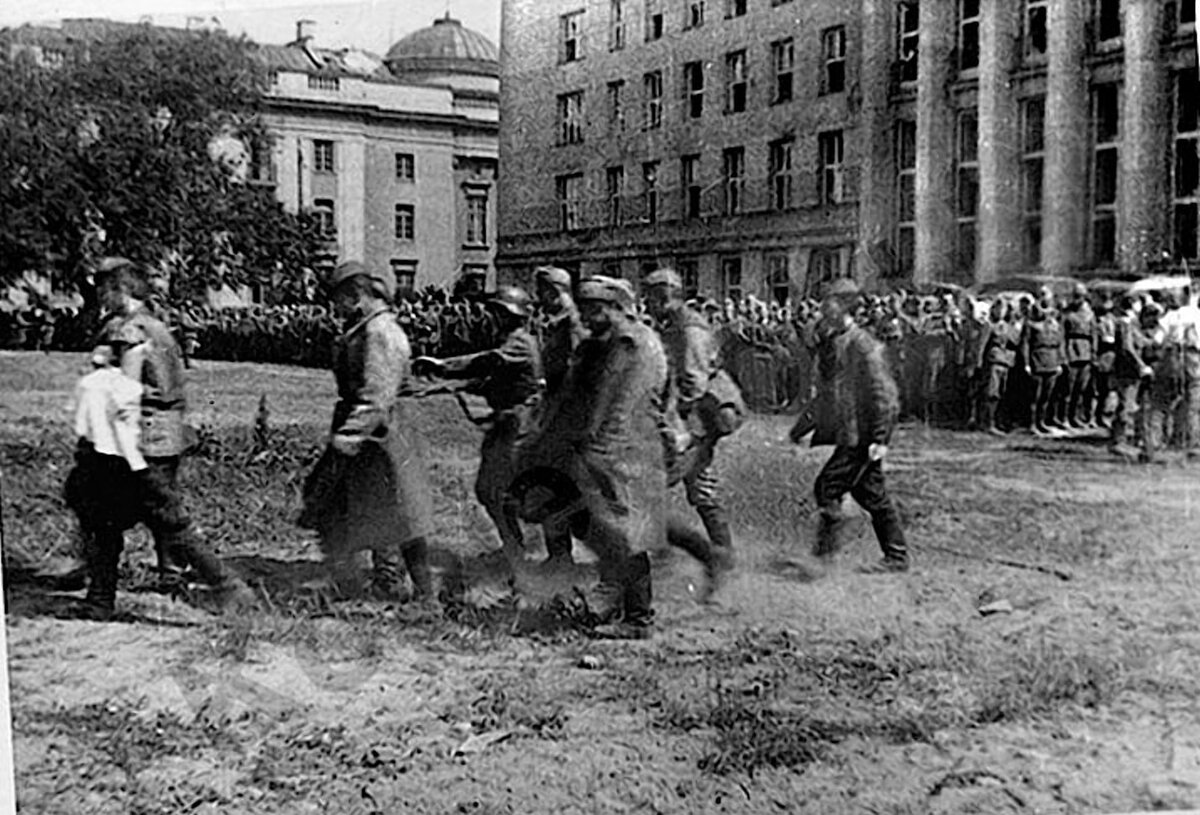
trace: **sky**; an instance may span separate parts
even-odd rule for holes
[[[51,23],[65,18],[98,17],[122,21],[136,21],[148,15],[155,24],[186,27],[189,17],[217,18],[221,27],[231,34],[245,34],[257,42],[283,44],[295,39],[297,19],[315,20],[314,44],[320,47],[336,48],[350,46],[384,55],[393,42],[410,32],[429,25],[448,11],[468,28],[476,30],[498,44],[500,25],[500,0],[330,0],[298,3],[294,0],[4,0],[0,5],[0,27],[19,25],[23,23]]]

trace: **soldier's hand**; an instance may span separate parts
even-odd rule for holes
[[[880,443],[872,443],[868,449],[868,457],[873,462],[881,461],[886,457],[888,450],[888,445]]]
[[[353,437],[340,434],[336,434],[331,438],[330,445],[334,451],[342,455],[349,456],[353,456],[357,455],[361,447],[361,441]]]

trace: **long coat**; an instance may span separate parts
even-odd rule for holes
[[[885,444],[889,442],[898,416],[899,406],[897,387],[888,369],[880,343],[859,327],[851,326],[843,332],[823,341],[817,348],[817,395],[814,407],[815,429],[812,446],[833,445],[844,447],[864,447],[874,443]]]
[[[343,556],[356,550],[388,548],[431,533],[432,497],[421,438],[398,392],[409,376],[411,353],[408,339],[390,310],[382,309],[371,314],[345,332],[334,345],[334,371],[339,394],[331,425],[331,433],[361,442],[358,455],[346,456],[328,447],[306,483],[305,513],[320,533],[326,554]]]

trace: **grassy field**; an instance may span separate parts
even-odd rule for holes
[[[204,448],[184,467],[189,507],[207,538],[256,585],[263,608],[240,618],[218,618],[141,589],[150,547],[143,532],[130,534],[123,605],[135,621],[102,625],[58,618],[66,599],[26,585],[10,586],[8,619],[19,798],[22,812],[207,813],[809,812],[814,813],[1106,812],[1200,806],[1200,626],[1197,468],[1181,462],[1146,469],[1110,461],[1098,439],[1000,440],[915,426],[902,428],[887,467],[914,550],[915,570],[906,576],[860,576],[852,566],[878,557],[869,525],[857,518],[837,568],[818,576],[806,555],[812,534],[810,487],[825,453],[785,444],[787,419],[761,416],[728,441],[721,464],[737,539],[740,572],[713,607],[696,603],[699,568],[682,556],[663,555],[656,564],[657,635],[647,643],[598,643],[569,630],[540,625],[535,602],[566,581],[588,579],[587,562],[566,575],[522,568],[516,596],[481,567],[470,574],[472,605],[445,619],[361,603],[315,604],[297,586],[320,571],[315,540],[294,526],[300,481],[319,449],[334,398],[330,374],[289,368],[200,362],[190,375],[193,418],[201,423]],[[74,527],[58,495],[71,458],[66,409],[81,356],[0,353],[0,444],[6,563],[35,565],[70,546]],[[438,497],[437,549],[483,564],[498,542],[471,495],[477,434],[448,399],[438,397],[419,410]],[[256,439],[253,422],[265,394],[270,433]],[[1044,569],[997,565],[989,556]]]

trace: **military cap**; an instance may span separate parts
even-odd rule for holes
[[[644,283],[647,287],[661,286],[665,286],[672,289],[683,289],[682,277],[674,270],[669,268],[661,268],[651,273],[645,278]]]
[[[598,275],[590,278],[580,283],[577,294],[577,300],[596,300],[615,304],[624,309],[631,308],[635,300],[634,293],[630,284],[626,280]]]
[[[379,284],[388,300],[394,297],[396,289],[396,282],[394,274],[390,269],[369,269],[360,261],[353,260],[342,263],[334,269],[330,282],[331,288],[335,288],[343,282],[357,276],[365,277]]]
[[[560,289],[569,289],[572,282],[570,273],[563,269],[552,266],[540,266],[535,269],[535,280],[544,282]]]

